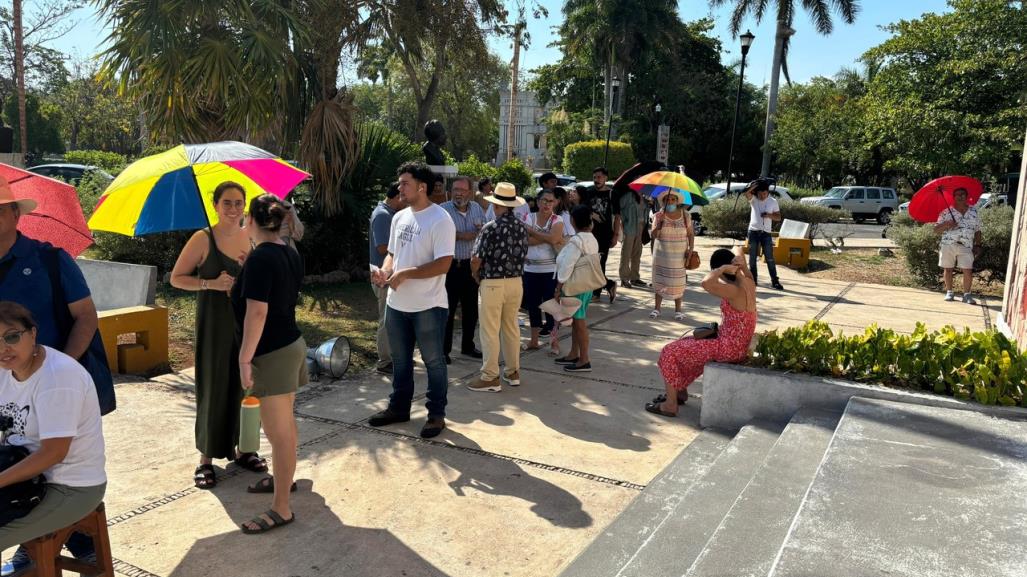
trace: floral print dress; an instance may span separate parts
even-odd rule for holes
[[[658,362],[663,378],[677,390],[685,389],[703,373],[705,364],[710,362],[738,363],[746,359],[750,342],[755,330],[757,315],[755,311],[740,311],[731,306],[726,299],[722,299],[720,306],[722,314],[722,320],[718,330],[718,337],[713,339],[697,339],[687,337],[674,341],[663,348]]]

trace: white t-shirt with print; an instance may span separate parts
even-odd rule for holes
[[[24,382],[16,381],[11,370],[0,369],[0,416],[10,416],[15,422],[6,440],[8,444],[22,446],[32,452],[40,450],[42,440],[71,437],[72,441],[68,453],[62,461],[44,472],[45,479],[51,483],[77,487],[92,487],[106,482],[105,465],[105,449],[99,404],[95,387],[89,374],[78,362],[63,353],[44,346],[46,355],[42,366]]]
[[[750,215],[749,230],[772,232],[773,221],[768,217],[761,217],[762,213],[772,214],[780,211],[778,201],[772,196],[768,196],[766,200],[759,200],[758,196],[754,194],[750,200],[751,210]]]
[[[431,204],[426,208],[416,212],[410,206],[396,213],[391,224],[388,250],[393,256],[394,271],[421,266],[443,257],[454,255],[456,228],[449,214],[437,204]],[[402,312],[418,312],[437,307],[448,308],[448,298],[445,286],[446,273],[427,279],[407,279],[397,289],[389,288],[387,299],[388,306]]]

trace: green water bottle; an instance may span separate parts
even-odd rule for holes
[[[238,450],[242,453],[252,453],[258,451],[260,444],[260,430],[261,426],[260,413],[260,402],[259,398],[251,396],[247,396],[242,400],[240,412],[240,433],[238,446]]]

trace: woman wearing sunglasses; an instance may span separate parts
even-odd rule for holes
[[[88,373],[77,361],[57,350],[36,343],[37,327],[29,311],[18,303],[0,301],[0,419],[10,426],[0,434],[0,443],[25,447],[29,456],[0,473],[0,491],[9,486],[30,480],[41,474],[46,478],[46,492],[42,501],[25,516],[0,527],[0,551],[65,527],[83,518],[101,503],[106,489],[105,450],[98,399],[94,385]]]

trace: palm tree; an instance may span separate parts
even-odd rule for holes
[[[794,31],[792,27],[797,0],[772,0],[777,9],[776,19],[777,23],[776,40],[763,150],[762,176],[767,176],[769,172],[770,156],[769,140],[773,132],[780,72],[783,68],[786,79],[790,81],[787,64],[787,56],[790,44],[790,38]],[[829,35],[833,30],[832,8],[838,12],[846,24],[853,24],[859,11],[859,0],[800,0],[802,6],[809,14],[818,32],[823,35]],[[732,35],[737,36],[746,17],[750,14],[754,16],[757,23],[761,22],[767,11],[770,0],[709,0],[711,7],[716,8],[729,3],[734,5],[730,25]]]
[[[175,10],[167,10],[165,3],[142,0],[92,0],[113,31],[107,39],[110,46],[102,55],[101,76],[138,100],[157,141],[240,139],[253,141],[284,154],[296,153],[315,177],[315,190],[322,210],[329,215],[343,209],[340,188],[356,157],[356,138],[353,127],[352,106],[336,86],[344,31],[358,18],[357,7],[323,0],[271,1],[257,3],[198,0],[177,1]]]
[[[25,58],[23,34],[23,13],[21,0],[14,0],[12,5],[15,51],[15,65],[16,87],[18,106],[20,142],[20,150],[23,156],[28,153],[28,136],[26,105],[25,76]]]

